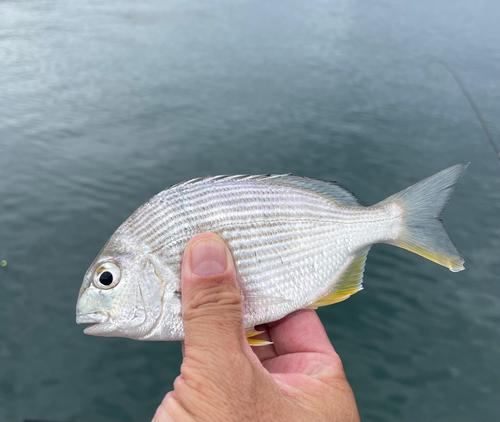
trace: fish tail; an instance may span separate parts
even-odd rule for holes
[[[448,268],[455,273],[464,269],[464,260],[451,240],[439,217],[454,192],[456,182],[461,177],[469,163],[455,165],[427,178],[408,188],[388,198],[380,203],[386,205],[393,202],[403,209],[403,228],[397,238],[389,243],[408,250]]]

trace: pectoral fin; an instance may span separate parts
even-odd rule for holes
[[[255,329],[251,329],[253,330],[246,331],[246,335],[247,339],[263,333],[266,331],[256,331]]]
[[[264,340],[252,339],[247,339],[248,342],[250,346],[264,346],[273,344],[273,342],[268,341]]]
[[[261,334],[265,332],[263,331],[256,331],[255,329],[251,329],[246,331],[246,336],[248,343],[252,346],[264,346],[269,345],[274,343],[266,340],[262,340],[250,338]]]

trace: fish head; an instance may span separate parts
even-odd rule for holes
[[[148,335],[160,317],[162,308],[162,298],[166,282],[159,277],[151,260],[148,256],[148,250],[139,240],[125,229],[119,229],[109,240],[85,274],[77,302],[76,313],[76,322],[80,324],[91,323],[83,332],[90,335],[112,337],[125,337],[135,339],[141,339]]]

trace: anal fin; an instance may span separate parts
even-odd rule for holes
[[[346,269],[330,293],[306,307],[310,309],[315,309],[319,307],[326,306],[343,301],[349,298],[350,296],[363,289],[362,284],[362,279],[367,255],[370,249],[370,246],[359,251],[353,260]]]

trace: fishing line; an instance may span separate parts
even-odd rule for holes
[[[500,149],[493,139],[493,137],[480,113],[478,108],[471,95],[465,87],[461,79],[455,71],[450,67],[446,61],[434,58],[431,58],[427,63],[426,68],[428,68],[431,64],[435,63],[439,64],[445,68],[454,79],[457,84],[468,101],[470,106],[474,112],[482,127],[495,152],[497,157],[500,163]]]

